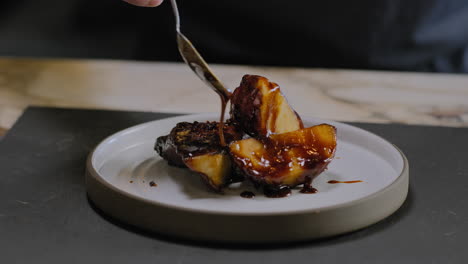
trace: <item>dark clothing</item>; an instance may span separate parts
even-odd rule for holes
[[[338,0],[316,1],[304,0],[300,1],[258,0],[243,1],[221,0],[178,0],[182,18],[182,30],[192,41],[208,62],[242,64],[313,67],[354,68],[416,71],[468,72],[468,0],[366,0],[356,1]],[[0,39],[7,38],[0,41],[0,55],[25,55],[115,58],[149,60],[180,60],[176,49],[173,18],[168,1],[158,8],[142,8],[132,7],[117,0],[102,0],[98,1],[84,0],[50,0],[46,3],[41,1],[24,0],[16,4],[0,4]],[[2,5],[9,6],[8,10],[2,10]]]

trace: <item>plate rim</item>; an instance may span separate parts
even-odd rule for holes
[[[398,176],[389,184],[380,190],[364,197],[351,201],[333,205],[309,209],[302,209],[289,211],[267,212],[230,212],[205,209],[199,209],[167,204],[150,199],[138,196],[124,190],[120,189],[106,181],[100,174],[93,165],[93,157],[99,147],[104,143],[112,138],[149,125],[159,121],[165,120],[189,118],[193,119],[197,117],[207,118],[207,116],[214,118],[218,118],[216,113],[199,113],[195,114],[179,115],[171,117],[154,120],[135,125],[116,132],[108,136],[99,142],[93,149],[87,157],[86,166],[87,172],[96,180],[111,190],[129,198],[152,205],[171,209],[184,211],[201,214],[224,215],[229,216],[270,216],[293,215],[316,213],[321,213],[335,210],[341,208],[345,208],[360,204],[372,199],[382,193],[394,187],[409,178],[409,163],[407,158],[401,150],[395,145],[381,136],[366,130],[352,125],[337,121],[318,118],[310,116],[306,116],[302,118],[304,120],[313,119],[325,122],[335,123],[352,128],[376,137],[393,147],[399,153],[403,163],[402,169]]]

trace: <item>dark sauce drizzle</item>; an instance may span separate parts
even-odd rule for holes
[[[301,188],[300,193],[311,194],[317,193],[318,191],[318,190],[312,187],[311,182],[312,184],[312,179],[310,177],[306,177],[306,180],[304,184],[302,190]]]
[[[255,194],[252,192],[248,191],[245,191],[241,193],[240,196],[244,198],[250,198],[248,199],[253,198],[255,197]]]
[[[344,183],[348,184],[355,183],[363,182],[361,180],[347,181],[343,181],[331,180],[327,182],[330,184]]]
[[[154,181],[150,181],[149,184],[151,187],[156,187],[157,185]]]
[[[219,134],[221,148],[226,146],[226,144],[224,136],[224,118],[226,106],[229,99],[230,98],[225,98],[221,95],[220,94],[221,104],[221,114],[219,124],[218,132]]]
[[[281,186],[276,188],[268,187],[264,187],[264,193],[266,197],[271,198],[282,198],[291,195],[291,189],[287,186]]]

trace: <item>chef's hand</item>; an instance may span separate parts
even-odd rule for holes
[[[124,1],[133,5],[144,7],[155,7],[160,5],[163,1],[164,0],[124,0]]]

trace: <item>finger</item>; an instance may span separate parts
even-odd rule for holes
[[[124,0],[124,1],[133,5],[144,7],[155,7],[160,5],[163,1],[164,0]]]

